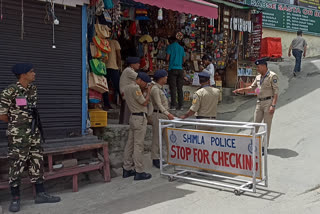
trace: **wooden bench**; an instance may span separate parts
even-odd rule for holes
[[[111,178],[110,174],[109,157],[108,148],[108,144],[99,142],[101,143],[78,144],[74,144],[68,145],[54,144],[49,147],[44,147],[44,158],[47,158],[48,164],[48,169],[45,173],[45,180],[49,180],[57,178],[69,176],[73,176],[73,192],[78,192],[78,175],[81,173],[93,171],[98,170],[102,171],[103,177],[105,182],[110,182]],[[77,153],[78,152],[89,151],[95,150],[97,155],[99,150],[101,150],[103,155],[103,160],[98,161],[93,164],[81,165],[77,165],[77,166],[59,169],[53,169],[53,161],[55,156],[60,155],[58,156]],[[8,181],[0,181],[0,189],[4,189],[9,188]],[[21,179],[22,184],[30,183],[29,177]],[[6,155],[2,152],[0,155],[0,160],[7,159]]]

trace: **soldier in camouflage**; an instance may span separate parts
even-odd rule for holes
[[[12,212],[18,212],[20,209],[20,191],[21,175],[27,166],[31,182],[35,184],[37,194],[36,196],[35,203],[55,203],[60,201],[60,197],[51,196],[45,193],[43,182],[44,182],[43,156],[40,141],[40,132],[38,127],[34,125],[34,116],[31,111],[36,108],[37,102],[37,87],[31,84],[35,79],[35,73],[32,64],[24,63],[14,65],[12,72],[18,77],[18,82],[11,85],[2,92],[0,96],[0,120],[4,121],[8,123],[8,128],[7,132],[8,140],[9,180],[12,196],[12,200],[9,209]]]

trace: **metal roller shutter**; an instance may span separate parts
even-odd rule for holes
[[[30,62],[34,64],[36,71],[36,84],[38,88],[38,106],[45,132],[46,138],[62,138],[81,135],[81,119],[82,115],[81,108],[82,71],[81,26],[81,7],[66,7],[66,11],[62,5],[55,5],[55,13],[61,23],[55,27],[56,50],[52,48],[52,25],[44,22],[46,14],[45,3],[33,0],[24,0],[24,40],[21,40],[21,1],[3,0],[3,19],[0,23],[0,91],[17,80],[11,72],[12,66],[18,62]],[[5,136],[6,124],[0,122],[0,145],[6,144]]]

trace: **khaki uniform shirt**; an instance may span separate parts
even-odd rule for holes
[[[169,107],[168,100],[167,96],[164,91],[163,86],[162,86],[157,83],[155,83],[151,90],[151,99],[153,106],[155,110],[160,110],[161,112],[162,113],[168,116],[169,112]]]
[[[130,67],[127,67],[122,73],[121,77],[120,78],[120,92],[123,93],[126,86],[127,86],[131,84],[136,82],[135,81],[137,77],[138,73],[134,71],[134,69]]]
[[[257,76],[251,86],[251,88],[255,90],[258,88],[259,88],[257,95],[258,98],[261,98],[272,97],[277,94],[279,93],[278,81],[278,77],[277,74],[269,70],[268,71],[268,72],[265,77],[265,78],[260,74]]]
[[[214,88],[209,86],[201,88],[194,93],[193,98],[192,105],[190,108],[191,111],[196,112],[195,116],[210,117],[216,117],[217,113],[217,107],[219,99],[220,93],[219,89]]]
[[[143,106],[143,102],[144,104],[146,100],[145,97],[144,97],[139,85],[135,83],[131,83],[131,84],[124,88],[124,96],[125,94],[127,104],[129,108],[132,113],[140,113],[142,112],[147,113],[147,106]]]

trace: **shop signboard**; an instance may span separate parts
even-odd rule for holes
[[[256,178],[261,179],[262,175],[261,168],[262,170],[261,137],[257,137],[255,149],[256,163],[254,167],[252,155],[253,150],[252,137],[238,134],[218,133],[206,131],[172,128],[167,128],[167,146],[168,152],[167,163],[172,165],[190,167],[200,169],[250,177],[253,177],[253,165],[256,172]]]
[[[263,27],[267,27],[286,31],[295,32],[298,30],[302,30],[305,34],[320,35],[320,10],[316,10],[309,8],[293,5],[284,4],[276,2],[271,1],[253,0],[246,0],[246,4],[254,6],[260,9],[262,9],[263,13]]]
[[[318,10],[320,10],[320,0],[299,0],[298,3],[299,6],[302,6]]]

